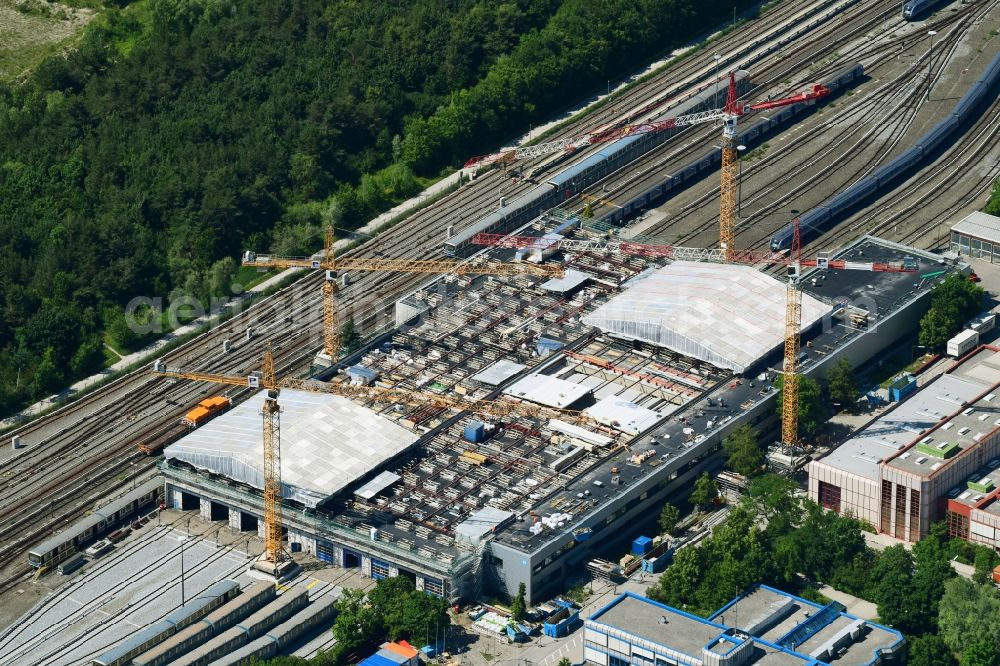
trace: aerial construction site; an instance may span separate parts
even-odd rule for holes
[[[249,248],[241,262],[261,270],[301,270],[301,278],[142,368],[12,433],[3,456],[3,593],[70,580],[69,562],[88,576],[120,554],[81,556],[98,539],[137,539],[161,555],[202,547],[203,577],[194,593],[211,590],[219,608],[250,597],[253,576],[305,588],[303,577],[325,567],[340,575],[272,609],[275,619],[302,617],[319,626],[348,574],[369,582],[399,575],[455,605],[515,597],[523,584],[529,605],[550,600],[582,577],[629,576],[620,556],[652,524],[663,501],[687,495],[695,478],[722,468],[722,439],[744,424],[767,436],[768,465],[791,476],[804,470],[815,447],[800,435],[797,389],[801,377],[823,378],[840,358],[859,368],[913,335],[935,284],[970,269],[962,257],[946,253],[941,231],[975,209],[997,173],[1000,55],[963,50],[998,16],[994,2],[965,3],[915,22],[900,15],[897,3],[826,0],[781,5],[751,26],[742,26],[540,142],[468,160],[460,188],[350,250],[328,229],[324,250],[311,257],[283,257]],[[140,660],[165,637],[153,632],[134,644],[110,629],[100,638],[56,648],[41,663],[168,663]],[[24,622],[0,634],[0,663],[24,663],[52,634],[30,628],[54,609],[41,592],[24,609]],[[169,587],[176,600],[134,615],[133,625],[146,627],[192,598]],[[215,527],[169,544],[163,535],[192,520]],[[290,644],[277,629],[274,640],[246,656],[276,654]],[[341,340],[347,320],[357,327],[361,341]],[[968,172],[962,186],[944,187],[952,171]],[[47,623],[72,626],[68,613]]]

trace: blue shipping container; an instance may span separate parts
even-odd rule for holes
[[[633,541],[632,548],[632,554],[639,556],[644,555],[652,549],[653,543],[651,538],[645,536],[641,536]]]
[[[468,442],[477,443],[484,441],[485,437],[485,424],[482,422],[477,420],[473,420],[466,425],[464,431],[464,437]]]

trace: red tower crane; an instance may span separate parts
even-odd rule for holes
[[[598,130],[581,136],[540,144],[510,149],[487,155],[475,157],[466,162],[465,168],[475,168],[501,162],[508,163],[519,159],[536,157],[561,150],[572,151],[585,146],[613,141],[632,135],[658,132],[677,127],[689,126],[722,120],[723,128],[720,204],[720,247],[728,260],[733,260],[736,251],[735,244],[736,178],[737,159],[735,141],[737,122],[740,117],[755,111],[772,109],[796,103],[807,103],[826,96],[831,91],[821,84],[813,84],[809,90],[788,97],[751,104],[739,104],[734,73],[730,73],[727,100],[722,108],[667,118],[663,120],[624,125]]]

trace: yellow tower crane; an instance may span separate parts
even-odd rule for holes
[[[370,401],[385,404],[397,404],[472,412],[493,418],[520,416],[532,418],[556,418],[582,425],[606,426],[582,412],[552,408],[525,402],[505,400],[465,400],[442,395],[373,386],[358,386],[345,383],[327,383],[307,379],[277,378],[273,353],[269,342],[262,360],[261,370],[245,376],[189,371],[168,368],[164,361],[158,359],[153,366],[153,372],[161,376],[226,385],[267,390],[267,395],[261,411],[263,419],[264,530],[265,538],[265,549],[256,567],[280,578],[283,564],[287,559],[282,548],[282,492],[280,458],[280,410],[278,399],[281,388],[336,395],[362,401]]]
[[[263,268],[306,268],[326,270],[326,278],[322,287],[323,309],[323,354],[330,359],[330,365],[336,365],[340,349],[340,344],[335,296],[337,289],[335,271],[340,270],[377,271],[439,274],[512,276],[517,275],[528,275],[544,277],[561,277],[566,272],[561,265],[517,262],[496,262],[483,259],[470,261],[363,258],[336,258],[334,246],[334,230],[331,225],[326,231],[322,258],[303,257],[279,257],[247,251],[243,256],[242,265]]]
[[[797,219],[793,221],[793,237],[787,267],[786,306],[782,396],[782,419],[781,444],[785,447],[793,447],[798,439],[797,434],[799,401],[799,375],[797,370],[800,345],[802,296],[799,278],[801,267],[801,244],[800,227]]]
[[[560,249],[574,251],[615,252],[652,258],[752,265],[780,264],[787,267],[786,306],[784,345],[782,423],[781,444],[787,448],[795,445],[797,441],[799,390],[798,363],[799,359],[802,300],[800,277],[803,268],[814,267],[835,270],[862,270],[878,272],[916,272],[919,266],[913,257],[906,257],[900,262],[864,262],[830,259],[828,253],[821,253],[814,259],[802,259],[800,226],[797,217],[793,222],[793,238],[789,254],[750,250],[734,251],[732,245],[721,244],[719,248],[696,248],[617,241],[563,238],[554,240],[536,237],[482,233],[472,239],[473,244],[496,247]]]

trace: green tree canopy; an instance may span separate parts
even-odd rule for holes
[[[701,475],[696,481],[692,492],[690,498],[691,503],[701,507],[707,507],[711,505],[718,496],[718,490],[717,485],[707,472]]]
[[[913,616],[917,610],[913,608],[914,598],[912,588],[913,560],[911,554],[901,545],[895,545],[882,551],[873,569],[872,578],[877,583],[874,592],[880,620],[885,623],[905,631],[914,626]]]
[[[908,666],[959,666],[951,650],[938,634],[928,634],[921,636],[907,636],[908,649],[907,662]]]
[[[1000,557],[994,549],[982,546],[977,546],[974,557],[974,565],[975,571],[973,577],[973,581],[979,584],[992,584],[992,573],[994,569],[1000,562]]]
[[[794,495],[799,486],[792,480],[779,474],[767,473],[753,479],[749,483],[747,491],[741,499],[741,503],[746,506],[761,519],[767,521],[769,530],[773,533],[783,533],[799,520],[803,511],[800,500]]]
[[[519,583],[518,591],[511,605],[511,614],[514,620],[519,621],[524,619],[526,612],[526,602],[525,598],[526,592],[526,587],[524,582]]]
[[[799,436],[810,436],[816,432],[822,422],[825,415],[825,409],[823,403],[822,394],[819,384],[812,378],[799,375],[798,380],[798,396],[799,400],[798,419]],[[783,403],[783,396],[784,376],[779,376],[775,384],[778,391],[776,403],[777,412],[780,417]]]
[[[662,534],[672,534],[676,527],[680,516],[679,508],[669,503],[665,503],[660,512],[658,520],[658,525],[659,529]]]
[[[922,633],[934,631],[937,627],[939,603],[945,588],[945,581],[957,575],[951,565],[948,547],[947,527],[943,520],[932,525],[928,534],[913,546],[914,572],[912,582],[913,600],[912,604],[915,610],[911,633]]]
[[[1000,178],[994,181],[990,199],[983,211],[989,214],[1000,216]]]
[[[979,640],[967,646],[962,652],[960,660],[961,666],[996,666],[1000,661],[1000,647],[995,643],[985,640]]]
[[[969,647],[982,642],[994,646],[1000,645],[1000,593],[992,586],[977,585],[964,577],[953,577],[944,584],[939,606],[938,624],[941,637],[952,651],[961,653]]]
[[[342,663],[345,658],[366,644],[383,640],[412,639],[418,642],[424,639],[428,626],[440,625],[445,626],[450,622],[446,600],[415,589],[413,581],[401,575],[380,580],[366,595],[362,590],[346,589],[337,603],[338,614],[333,627],[333,633],[337,643],[331,653],[332,663]]]
[[[841,357],[830,370],[827,377],[828,389],[832,402],[840,404],[841,408],[853,412],[860,394],[852,365],[848,359]]]
[[[350,318],[342,325],[340,335],[340,348],[344,353],[349,354],[357,350],[361,344],[362,338],[356,327],[354,319]]]
[[[802,574],[816,579],[841,581],[850,579],[854,571],[871,568],[874,555],[865,545],[860,522],[851,517],[825,511],[813,502],[800,500],[795,494],[797,487],[794,482],[775,475],[766,474],[753,480],[747,493],[712,534],[697,545],[681,549],[658,583],[648,589],[649,596],[661,602],[704,615],[716,610],[727,601],[756,583],[777,585],[795,591],[803,584]],[[859,593],[863,590],[868,575],[850,592]]]
[[[758,433],[750,425],[743,425],[732,432],[724,439],[723,446],[727,456],[727,465],[733,471],[745,477],[751,477],[759,472],[765,461],[765,454],[758,441]]]
[[[966,321],[981,311],[984,293],[983,289],[963,275],[954,272],[932,289],[931,307],[920,323],[919,343],[932,349],[941,350],[949,339],[958,332]]]

